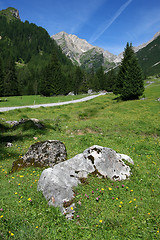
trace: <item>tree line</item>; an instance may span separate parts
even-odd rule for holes
[[[0,37],[1,35],[0,44],[0,96],[8,96],[40,94],[46,96],[61,95],[65,95],[70,92],[74,92],[74,94],[87,93],[89,88],[95,91],[105,90],[120,95],[123,100],[138,98],[143,92],[143,84],[142,73],[131,45],[127,44],[121,65],[117,75],[116,71],[112,70],[105,74],[103,67],[101,67],[95,72],[93,68],[88,72],[85,72],[81,67],[73,65],[71,61],[63,54],[60,48],[53,39],[52,40],[46,30],[26,21],[24,23],[20,21],[14,21],[8,22],[5,17],[0,16]]]

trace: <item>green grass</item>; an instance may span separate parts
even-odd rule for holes
[[[1,132],[0,151],[0,208],[4,209],[0,213],[0,238],[5,239],[82,239],[108,239],[115,240],[142,239],[146,240],[156,239],[160,239],[160,212],[159,210],[160,202],[160,127],[159,123],[160,117],[160,104],[157,100],[160,96],[160,81],[157,81],[145,89],[145,100],[141,100],[120,102],[115,102],[115,96],[110,94],[96,98],[91,101],[63,106],[47,108],[17,110],[0,113],[1,123],[0,128]],[[99,179],[94,176],[90,175],[86,183],[79,185],[75,190],[75,201],[76,205],[75,212],[75,218],[71,221],[67,221],[58,208],[49,207],[41,192],[37,192],[37,182],[43,169],[37,168],[27,168],[9,175],[13,161],[25,154],[31,144],[43,140],[48,139],[59,140],[65,143],[68,154],[68,159],[74,156],[89,147],[95,144],[111,148],[121,153],[129,155],[134,161],[131,178],[126,181],[120,182],[116,182],[106,179]],[[12,130],[5,122],[5,120],[18,120],[25,117],[40,119],[46,127],[40,130],[28,125],[18,127]],[[4,147],[7,141],[13,142],[13,147],[9,148]],[[38,138],[36,141],[34,137]]]
[[[49,103],[53,103],[69,101],[78,99],[83,98],[89,95],[85,94],[82,94],[84,95],[65,96],[61,96],[45,97],[38,95],[21,96],[5,97],[1,97],[0,103],[0,107],[6,107],[19,106],[34,105]]]

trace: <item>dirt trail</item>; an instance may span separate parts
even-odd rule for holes
[[[105,93],[101,93],[97,95],[87,96],[89,97],[83,97],[85,98],[69,101],[64,102],[52,103],[45,104],[31,105],[24,106],[10,107],[6,107],[0,108],[0,112],[3,112],[17,109],[30,108],[48,107],[52,107],[56,106],[65,105],[69,104],[82,102],[90,100],[99,96],[105,95]]]

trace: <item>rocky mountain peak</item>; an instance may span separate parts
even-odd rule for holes
[[[123,57],[123,52],[118,55],[118,56],[114,55],[106,50],[96,46],[94,46],[89,43],[84,39],[81,39],[75,35],[71,34],[69,34],[63,31],[52,36],[52,37],[62,49],[63,52],[71,59],[74,64],[82,66],[84,68],[93,68],[91,67],[97,68],[101,66],[103,66],[105,70],[106,71],[107,71],[116,66],[120,63]],[[141,49],[144,48],[158,37],[160,36],[160,31],[158,31],[151,40],[136,47],[133,47],[134,51],[137,52]]]
[[[115,59],[115,56],[111,53],[110,53],[99,47],[95,46],[94,46],[89,43],[84,39],[81,39],[75,35],[66,33],[67,32],[62,31],[52,36],[52,37],[62,49],[63,52],[71,59],[73,63],[75,63],[78,65],[82,65],[87,63],[90,67],[93,67],[94,63],[93,62],[95,61],[94,58],[99,59],[97,60],[101,61],[101,64],[104,64],[106,62],[113,62],[113,59]],[[92,58],[91,56],[92,54]]]
[[[63,43],[65,42],[69,49],[71,50],[75,49],[74,50],[81,54],[84,52],[85,52],[93,48],[93,46],[86,41],[86,40],[78,38],[76,35],[65,33],[67,32],[62,31],[62,32],[56,34],[51,37],[59,44],[57,45],[62,45],[62,41]]]
[[[7,9],[0,11],[0,15],[6,16],[9,20],[11,20],[16,19],[21,20],[19,15],[19,11],[16,9],[12,7],[8,7]]]

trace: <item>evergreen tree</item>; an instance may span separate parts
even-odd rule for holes
[[[18,95],[18,84],[17,77],[16,73],[15,64],[14,60],[10,57],[8,60],[6,67],[5,75],[4,80],[4,96],[14,96]]]
[[[102,66],[97,70],[96,74],[97,76],[97,77],[99,80],[100,86],[100,90],[105,90],[106,80],[106,73],[105,75],[104,70]]]
[[[51,58],[51,60],[49,63],[45,68],[43,72],[43,77],[41,80],[41,84],[40,93],[45,96],[57,95],[64,94],[65,90],[65,78],[62,73],[61,68],[61,66],[55,53],[54,52]]]
[[[3,96],[4,94],[4,72],[1,57],[0,59],[0,96]]]
[[[96,91],[104,90],[105,89],[106,79],[106,75],[105,75],[103,67],[101,66],[96,72],[94,77],[93,84],[93,90]]]
[[[120,95],[123,100],[136,99],[143,94],[144,89],[144,85],[143,80],[142,71],[138,63],[138,61],[134,52],[132,48],[132,44],[127,43],[123,57],[123,59],[120,67],[115,86],[114,93],[116,94],[120,94]]]
[[[114,70],[113,69],[107,73],[106,76],[106,81],[105,90],[111,92],[109,91],[113,91],[115,87],[116,79],[116,75]]]
[[[80,89],[81,84],[83,81],[83,73],[80,67],[78,66],[77,66],[75,71],[75,75],[74,88],[74,94],[78,94]]]

